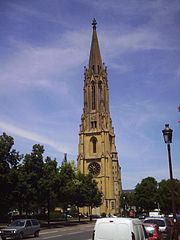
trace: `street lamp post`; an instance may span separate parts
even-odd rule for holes
[[[166,129],[162,130],[164,139],[164,141],[167,145],[168,155],[169,165],[169,169],[171,185],[171,191],[172,203],[173,219],[173,231],[174,239],[177,239],[177,234],[176,221],[177,223],[176,215],[176,211],[175,196],[173,180],[172,164],[171,157],[171,150],[170,145],[172,142],[172,133],[173,131],[170,127],[169,129],[169,124],[165,124],[165,128]]]
[[[124,216],[127,217],[127,213],[126,202],[126,198],[127,197],[123,196],[123,200],[124,210]]]

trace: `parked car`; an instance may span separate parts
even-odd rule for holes
[[[141,221],[139,219],[131,218],[122,218],[116,217],[118,218],[105,218],[97,219],[94,229],[93,236],[92,240],[139,240],[143,240],[147,239],[147,235]]]
[[[79,212],[79,217],[82,218],[87,218],[87,215],[80,213]]]
[[[19,219],[14,221],[11,224],[4,228],[0,230],[0,235],[2,239],[2,240],[6,240],[6,238],[17,239],[22,239],[27,236],[29,235],[33,235],[38,238],[40,230],[40,225],[38,221],[39,220],[33,219]]]
[[[62,213],[60,216],[60,218],[64,219],[67,218],[68,219],[73,218],[70,214]]]
[[[159,230],[159,228],[156,224],[148,223],[143,223],[143,225],[146,231],[148,238],[148,240],[161,240],[162,238],[162,234]]]
[[[156,224],[159,228],[159,230],[162,234],[162,239],[166,239],[167,240],[172,239],[173,230],[172,225],[169,219],[165,217],[148,217],[142,222],[145,223],[151,223]]]
[[[73,217],[69,214],[63,213],[63,215],[62,213],[60,217],[63,218],[71,218]]]

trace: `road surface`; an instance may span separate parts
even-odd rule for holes
[[[92,240],[92,235],[94,226],[94,222],[92,223],[82,224],[74,226],[68,226],[56,228],[46,229],[40,231],[40,237],[38,238],[30,238],[33,240],[58,240]]]

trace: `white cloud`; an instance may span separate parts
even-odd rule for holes
[[[56,84],[60,85],[59,90],[61,89],[62,94],[67,94],[68,88],[67,74],[74,71],[74,68],[82,66],[84,62],[88,62],[89,47],[90,43],[89,37],[89,33],[84,31],[74,32],[66,31],[58,41],[49,43],[47,45],[39,46],[35,46],[15,40],[11,42],[12,53],[11,58],[4,58],[0,70],[1,81],[0,82],[1,90],[12,84],[17,88],[37,86],[44,87],[50,89],[57,89]],[[133,53],[133,51],[138,51],[154,49],[173,49],[174,47],[168,45],[161,37],[159,33],[141,29],[135,32],[130,32],[123,35],[116,31],[112,31],[104,33],[101,33],[100,39],[101,39],[102,50],[104,50],[103,59],[111,59],[113,67],[117,68],[117,64],[113,62],[113,58],[125,53]],[[121,66],[119,68],[121,72],[127,72],[133,68],[129,66]]]
[[[37,6],[33,6],[33,4],[22,3],[14,2],[8,2],[6,3],[11,13],[11,14],[8,15],[8,18],[13,20],[14,21],[21,22],[21,24],[26,24],[27,22],[27,18],[33,18],[39,20],[37,21],[44,20],[50,22],[56,23],[60,23],[60,20],[57,19],[57,16],[52,15],[45,11],[39,10],[38,10]]]
[[[64,152],[68,152],[66,147],[62,145],[61,145],[56,142],[52,140],[47,137],[37,134],[37,133],[22,129],[10,124],[0,121],[0,128],[4,131],[6,131],[10,133],[26,139],[32,140],[33,141],[38,142],[42,144],[46,144],[50,146],[60,153]]]
[[[100,36],[101,40],[102,46],[103,51],[107,57],[107,58],[112,57],[110,58],[115,57],[125,53],[131,53],[131,54],[136,51],[153,50],[173,50],[178,48],[176,46],[172,46],[167,40],[163,39],[160,33],[147,29],[142,29],[133,32],[133,31],[126,33],[123,34],[116,31],[109,32],[109,33],[104,33]]]
[[[90,49],[87,46],[87,42],[88,35],[83,32],[70,32],[68,31],[62,35],[61,38],[53,42],[49,42],[48,44],[40,46],[31,44],[27,42],[15,39],[10,39],[11,49],[12,53],[10,57],[3,57],[3,60],[1,64],[0,71],[1,80],[0,83],[1,91],[8,88],[11,89],[11,87],[18,89],[22,88],[37,87],[42,87],[47,88],[50,90],[56,90],[60,91],[63,95],[67,94],[68,90],[68,75],[74,72],[74,70],[78,65],[79,69],[87,59],[88,54],[87,49]]]
[[[165,25],[168,23],[172,24],[173,18],[179,12],[180,8],[179,0],[175,0],[170,2],[169,0],[162,0],[148,1],[144,2],[136,0],[123,1],[111,0],[94,0],[90,1],[86,0],[79,0],[79,1],[87,4],[104,13],[106,11],[111,12],[111,20],[114,16],[114,18],[118,15],[121,20],[121,22],[126,22],[121,19],[127,17],[127,23],[131,23],[128,21],[130,17],[133,21],[137,18],[142,19],[145,15],[147,20],[148,18],[147,24],[150,25],[156,24],[161,25]],[[146,23],[142,21],[142,25]]]
[[[80,52],[79,49],[73,48],[69,48],[61,49],[63,48],[48,46],[50,47],[30,47],[27,45],[22,46],[24,47],[19,48],[17,52],[12,56],[12,58],[2,65],[0,70],[1,78],[1,85],[7,83],[11,83],[15,82],[20,85],[25,86],[39,85],[42,86],[49,86],[54,80],[53,76],[59,75],[59,81],[61,81],[60,76],[70,68],[72,72],[73,67],[79,65],[84,59],[83,52]]]
[[[109,68],[113,70],[116,70],[122,73],[126,73],[132,71],[133,69],[133,67],[123,64],[114,63],[114,62],[110,64]]]

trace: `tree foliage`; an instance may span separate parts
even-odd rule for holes
[[[20,207],[19,211],[21,212],[25,211],[27,215],[28,214],[32,212],[37,212],[38,210],[38,205],[40,201],[39,182],[40,180],[43,176],[43,164],[44,166],[43,158],[44,148],[42,145],[36,144],[34,144],[31,153],[24,156],[22,164],[19,166],[18,171],[18,180],[16,188],[16,192],[19,197],[18,198],[19,201],[18,206]]]
[[[152,211],[160,207],[161,212],[165,214],[169,214],[172,213],[172,189],[174,192],[176,211],[179,212],[180,210],[180,182],[178,179],[174,179],[172,183],[171,180],[163,180],[158,184],[156,180],[151,177],[149,177],[142,180],[141,183],[137,184],[136,188],[135,189],[135,197],[136,205],[140,212],[144,211],[147,212]]]
[[[137,205],[135,196],[135,192],[133,191],[131,192],[122,192],[120,197],[121,207],[123,210],[129,210],[133,207]]]
[[[101,194],[98,189],[97,184],[93,179],[91,175],[86,176],[78,172],[73,162],[63,161],[60,167],[57,166],[57,160],[53,160],[49,157],[44,158],[44,146],[39,144],[33,145],[31,153],[28,153],[21,157],[17,151],[11,148],[14,144],[14,139],[4,133],[0,138],[0,185],[2,194],[0,198],[0,211],[6,213],[11,210],[18,209],[21,214],[26,213],[26,215],[33,213],[48,212],[48,222],[50,219],[50,211],[59,206],[66,210],[68,206],[72,206],[81,207],[88,206],[92,208],[101,205]]]
[[[175,198],[176,211],[179,212],[180,212],[180,182],[178,179],[174,179],[173,182],[173,183],[169,180],[162,180],[159,184],[158,192],[159,194],[159,204],[161,209],[164,213],[168,214],[172,213],[172,190],[174,190]]]
[[[75,197],[77,206],[81,207],[86,206],[90,207],[91,209],[95,207],[99,207],[102,203],[102,194],[99,190],[97,186],[97,182],[94,181],[92,176],[91,174],[85,175],[79,172],[78,172],[76,176],[75,183]]]
[[[50,211],[59,206],[66,210],[68,206],[80,208],[85,206],[90,208],[99,207],[102,203],[102,194],[99,190],[97,184],[93,179],[93,175],[83,175],[82,173],[78,172],[73,162],[63,161],[61,166],[59,168],[56,160],[49,157],[44,158],[44,146],[39,144],[33,145],[31,153],[28,153],[23,156],[13,148],[14,143],[14,139],[5,133],[0,136],[0,188],[1,192],[0,199],[0,206],[1,218],[11,210],[18,209],[21,214],[26,212],[26,214],[43,212],[48,211],[48,222],[50,215]],[[154,177],[147,177],[137,184],[134,192],[128,193],[123,193],[121,196],[121,208],[136,206],[139,211],[151,211],[157,208],[157,203],[159,203],[161,210],[165,213],[171,213],[172,211],[171,203],[172,199],[171,191],[173,186],[175,195],[177,211],[180,211],[180,181],[177,179],[174,180],[172,185],[170,180],[163,180],[158,184]]]
[[[74,205],[78,207],[82,207],[87,206],[92,208],[97,207],[101,205],[102,194],[101,193],[98,189],[97,184],[93,179],[92,175],[85,175],[75,170],[74,166],[71,162],[67,163],[63,163],[60,169],[60,184],[59,199],[61,203],[62,203],[65,211],[69,204],[70,206]]]
[[[65,211],[67,210],[68,205],[72,205],[73,204],[74,186],[75,172],[71,163],[63,162],[60,168],[59,186],[59,190],[58,194],[59,202],[60,202],[62,206]]]
[[[50,213],[56,206],[58,194],[59,174],[59,169],[57,166],[57,162],[55,159],[53,160],[49,157],[47,157],[43,166],[43,175],[39,180],[38,190],[39,192],[39,207],[44,213],[47,208],[48,214],[48,224],[50,221]]]
[[[0,136],[0,188],[1,192],[0,197],[0,211],[2,216],[7,212],[9,211],[11,203],[12,198],[11,194],[13,190],[15,182],[14,181],[13,176],[15,176],[15,171],[19,162],[21,158],[21,155],[16,150],[12,148],[14,144],[14,140],[10,135],[9,137],[6,133],[2,133],[4,134]]]
[[[147,211],[147,212],[151,211],[155,209],[157,205],[158,196],[157,187],[157,181],[152,177],[148,177],[144,179],[141,182],[136,185],[135,192],[136,203],[140,211]]]
[[[0,136],[0,172],[1,174],[6,173],[10,172],[9,171],[12,167],[16,167],[21,158],[20,154],[14,149],[12,149],[12,148],[14,144],[14,140],[10,135],[9,137],[6,133],[2,133],[4,134]]]

